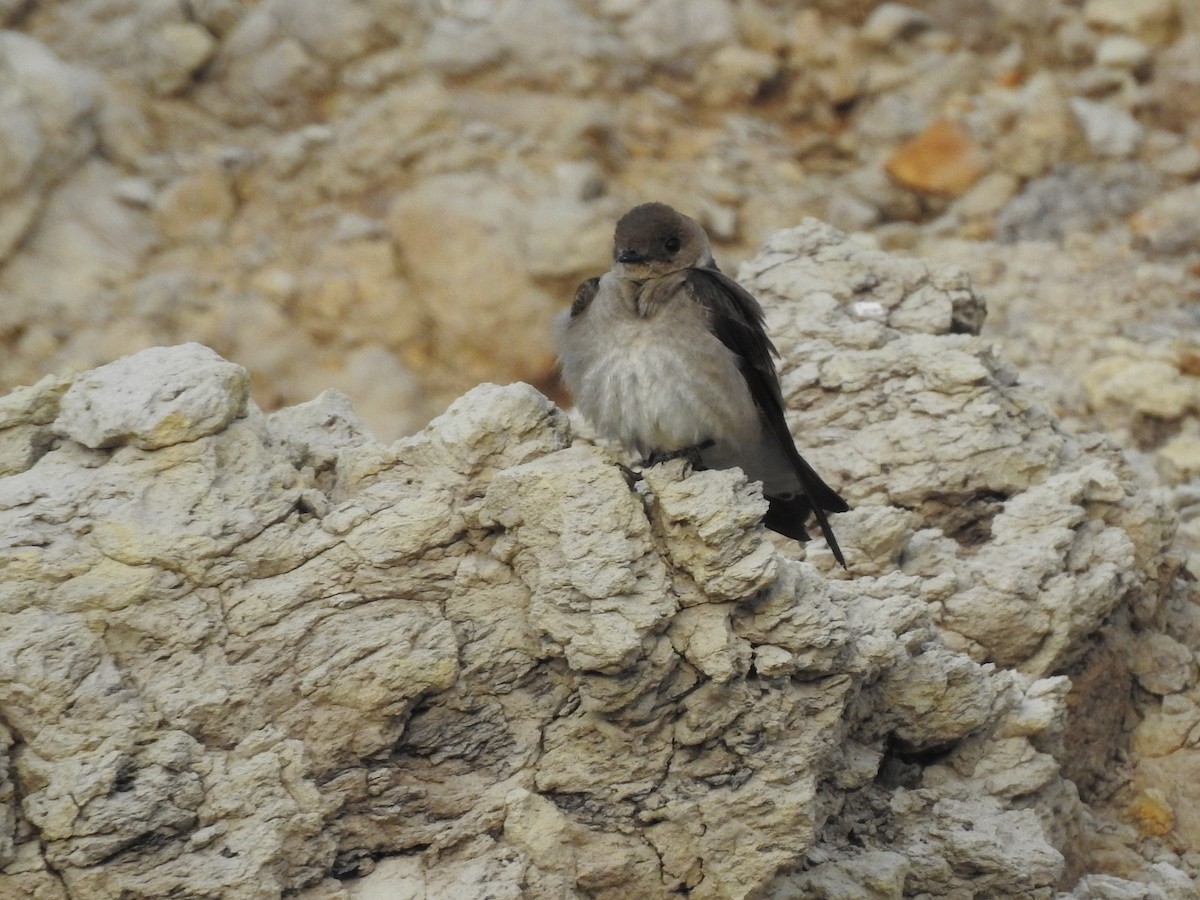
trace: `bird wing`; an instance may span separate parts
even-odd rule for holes
[[[586,311],[597,294],[599,289],[600,276],[587,279],[578,286],[570,309],[570,318],[574,319]]]
[[[845,512],[850,508],[845,500],[826,484],[798,452],[785,420],[782,393],[773,358],[778,352],[766,334],[762,307],[755,298],[735,281],[713,267],[696,267],[685,270],[685,286],[691,298],[706,308],[713,334],[739,358],[741,371],[760,414],[787,454],[830,548],[840,563],[845,564],[825,512]]]

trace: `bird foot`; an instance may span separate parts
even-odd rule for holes
[[[634,490],[636,483],[642,479],[642,475],[638,472],[620,462],[616,462],[621,471],[631,491]]]
[[[701,468],[700,454],[714,445],[714,440],[709,439],[697,444],[671,451],[656,451],[650,454],[644,463],[649,468],[675,459],[686,458],[693,469]]]

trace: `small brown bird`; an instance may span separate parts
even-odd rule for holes
[[[753,296],[717,268],[706,232],[696,221],[659,202],[631,208],[616,224],[612,269],[579,285],[569,314],[559,321],[559,354],[564,380],[584,416],[604,435],[639,453],[646,465],[685,455],[699,468],[741,467],[750,478],[761,481],[770,506],[764,523],[774,531],[798,540],[810,539],[804,523],[813,514],[836,560],[846,566],[826,514],[848,511],[848,505],[799,454],[787,426],[781,390],[772,355],[779,356],[764,329],[763,310]]]

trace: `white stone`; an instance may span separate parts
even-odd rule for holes
[[[887,2],[875,7],[864,23],[859,33],[860,38],[865,42],[881,47],[886,47],[898,40],[909,37],[917,32],[933,27],[936,23],[930,16],[923,12],[900,3]]]
[[[188,86],[194,73],[210,61],[216,51],[216,41],[207,29],[193,23],[166,23],[150,37],[146,75],[153,89],[159,94],[166,95],[177,93]]]
[[[192,441],[220,431],[245,412],[249,377],[243,368],[226,361],[207,348],[195,343],[172,348],[152,348],[122,359],[80,377],[64,395],[61,410],[54,427],[60,434],[92,449],[130,444],[146,451]]]
[[[1145,129],[1133,116],[1109,104],[1075,96],[1070,102],[1071,109],[1083,129],[1087,141],[1092,151],[1103,157],[1124,158],[1131,156],[1138,150],[1145,137]]]
[[[1100,65],[1130,70],[1138,70],[1146,66],[1151,60],[1150,48],[1135,38],[1127,35],[1112,35],[1102,40],[1096,48],[1095,61]]]
[[[1140,37],[1148,42],[1161,45],[1168,39],[1172,24],[1178,17],[1177,0],[1088,0],[1083,9],[1084,20],[1092,25],[1117,30]]]

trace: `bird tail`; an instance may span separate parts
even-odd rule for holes
[[[809,541],[810,537],[805,524],[810,514],[815,516],[826,542],[838,563],[845,569],[847,565],[825,512],[843,512],[849,509],[848,504],[817,476],[817,482],[824,491],[814,490],[812,494],[803,494],[792,497],[767,497],[769,508],[763,523],[773,531],[798,541]]]

